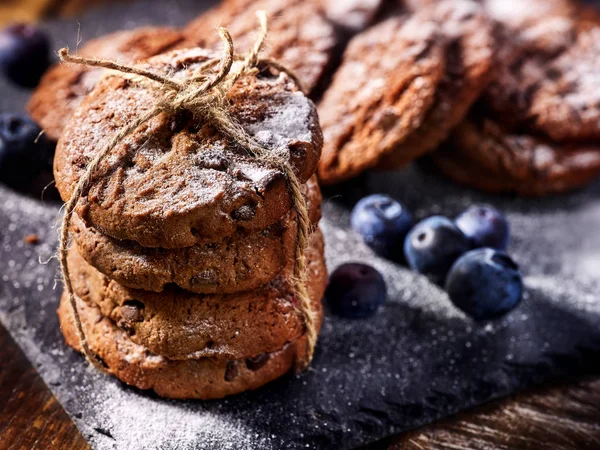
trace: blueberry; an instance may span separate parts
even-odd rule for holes
[[[38,28],[33,25],[27,24],[14,24],[0,31],[0,69],[8,79],[20,86],[27,87],[35,87],[38,83],[42,75],[51,63],[50,58],[50,45],[48,37]]]
[[[435,282],[443,283],[447,273],[454,261],[471,248],[468,238],[462,233],[450,219],[440,216],[433,216],[419,222],[408,234],[404,243],[404,251],[406,259],[411,269],[428,276]]]
[[[351,225],[354,230],[363,237],[364,242],[376,252],[383,255],[390,256],[402,251],[402,245],[407,234],[413,224],[413,217],[406,207],[396,200],[386,195],[376,194],[361,199],[354,207],[351,216]]]
[[[481,205],[473,205],[458,216],[455,222],[459,229],[470,239],[474,248],[485,247],[495,248],[501,250],[505,250],[509,240],[510,228],[508,222],[501,212],[491,206]]]
[[[502,315],[516,306],[522,298],[523,288],[522,276],[517,265],[505,252],[489,248],[483,248],[470,251],[457,260],[449,272],[445,287],[453,303],[460,309],[477,320],[490,319]]]
[[[28,116],[20,114],[0,114],[0,181],[16,187],[25,186],[43,170],[51,171],[54,145],[43,136],[39,136],[41,129]]]
[[[340,266],[331,274],[325,296],[332,312],[337,315],[348,318],[364,318],[372,315],[384,304],[386,296],[386,285],[380,273],[370,266],[359,263],[347,263]]]

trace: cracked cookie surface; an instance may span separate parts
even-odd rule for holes
[[[217,241],[238,231],[263,229],[278,221],[292,206],[284,172],[249,155],[247,151],[200,118],[184,113],[173,116],[162,113],[142,125],[115,148],[111,155],[101,163],[89,193],[78,202],[76,211],[85,223],[114,238],[133,240],[146,247],[178,248]],[[322,145],[322,136],[315,107],[286,74],[269,71],[242,77],[226,95],[228,112],[247,133],[288,161],[302,184],[315,172]],[[102,79],[75,112],[58,144],[54,162],[55,183],[64,201],[68,199],[90,160],[105,144],[108,138],[129,125],[132,117],[138,117],[153,108],[157,99],[155,90],[129,77],[111,72]],[[143,67],[181,79],[215,54],[203,49],[173,51],[147,60]]]
[[[493,77],[495,42],[493,26],[481,7],[473,1],[443,1],[433,7],[425,8],[424,11],[430,11],[433,18],[439,25],[442,36],[448,43],[446,73],[436,88],[435,99],[421,125],[399,143],[394,151],[384,156],[378,164],[378,168],[387,169],[406,165],[416,158],[434,150],[463,118]]]
[[[366,169],[376,166],[382,157],[392,152],[402,140],[421,125],[434,100],[436,89],[444,76],[446,65],[446,43],[437,30],[437,26],[427,13],[418,13],[409,18],[393,17],[354,37],[349,44],[339,68],[319,105],[319,112],[324,134],[325,144],[318,172],[321,183],[328,184],[342,181],[357,175]]]
[[[498,12],[497,1],[488,1],[490,14],[498,19],[505,27],[501,44],[501,52],[495,78],[485,93],[484,102],[489,106],[490,114],[496,121],[535,134],[542,134],[556,141],[583,141],[600,138],[600,78],[597,74],[600,70],[600,21],[597,14],[585,8],[575,8],[573,2],[555,0],[547,2],[536,0],[520,6],[524,8],[523,16],[518,14],[520,2],[510,1]]]

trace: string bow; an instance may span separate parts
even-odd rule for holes
[[[310,223],[306,202],[301,189],[301,184],[289,162],[289,148],[271,149],[264,147],[245,131],[241,125],[229,115],[225,102],[227,93],[242,76],[250,75],[256,72],[258,64],[269,66],[287,74],[302,91],[302,86],[294,74],[276,61],[258,56],[268,32],[267,15],[261,10],[257,14],[260,27],[259,34],[253,46],[244,58],[235,53],[231,36],[225,28],[219,28],[219,33],[224,45],[222,58],[212,58],[201,64],[191,76],[182,80],[160,75],[143,68],[121,64],[113,61],[73,56],[64,48],[59,51],[59,58],[64,62],[109,69],[122,73],[137,75],[144,80],[150,81],[158,99],[153,109],[145,113],[114,135],[89,163],[65,206],[65,211],[60,230],[60,240],[58,254],[64,283],[73,312],[76,329],[84,355],[88,361],[101,371],[106,372],[103,362],[90,348],[81,324],[67,260],[70,224],[75,208],[80,198],[87,196],[101,162],[127,137],[143,124],[162,113],[173,115],[185,109],[208,122],[243,148],[253,157],[283,172],[286,178],[293,208],[296,212],[297,230],[293,276],[292,284],[306,331],[307,349],[301,368],[307,367],[313,356],[317,338],[316,319],[306,286],[306,259],[305,252],[309,237]],[[220,69],[214,74],[214,69],[218,64]]]

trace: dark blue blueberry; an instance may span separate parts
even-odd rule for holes
[[[523,288],[522,276],[517,265],[505,252],[489,248],[483,248],[469,251],[455,262],[448,275],[445,288],[454,304],[467,314],[477,320],[490,319],[502,315],[516,306],[522,298]]]
[[[31,182],[42,170],[51,171],[54,145],[43,136],[39,136],[42,129],[27,116],[22,114],[0,114],[0,181],[16,187],[24,186]]]
[[[471,241],[474,248],[485,247],[495,248],[501,250],[505,250],[508,244],[510,232],[509,223],[501,212],[491,206],[483,205],[472,205],[468,209],[458,216],[455,222],[458,227]]]
[[[354,206],[351,216],[351,225],[354,230],[363,237],[364,242],[376,252],[386,256],[392,256],[402,252],[402,246],[405,238],[413,224],[413,217],[406,207],[396,200],[387,195],[375,194],[362,199]]]
[[[386,296],[386,285],[380,273],[372,267],[361,263],[347,263],[340,266],[330,275],[329,282],[325,295],[328,304],[332,312],[337,315],[348,318],[364,318],[372,315],[384,304]]]
[[[0,30],[0,69],[8,79],[20,86],[27,87],[34,87],[38,84],[41,77],[50,64],[50,45],[48,37],[36,26],[28,24],[15,24]]]
[[[410,232],[407,236],[404,245],[404,251],[407,262],[412,269],[429,277],[435,282],[443,283],[447,273],[454,261],[471,248],[468,238],[464,235],[450,219],[440,216],[433,216],[419,222]]]

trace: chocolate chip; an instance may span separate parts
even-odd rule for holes
[[[24,237],[24,242],[29,245],[34,245],[38,243],[39,242],[39,238],[37,234],[29,234]]]
[[[384,110],[378,117],[378,123],[384,131],[388,131],[394,127],[398,120],[398,117],[394,111],[390,110]]]
[[[197,155],[196,160],[196,164],[202,167],[207,169],[211,169],[221,171],[225,171],[229,166],[229,161],[225,158],[217,153],[211,152],[204,152]]]
[[[144,320],[144,304],[137,300],[132,299],[124,302],[121,308],[121,313],[122,321],[126,323],[131,323],[140,322]]]
[[[239,221],[244,221],[252,219],[256,213],[256,205],[252,204],[243,205],[243,206],[231,212],[231,216],[234,220]]]
[[[288,144],[288,149],[292,160],[297,161],[302,161],[306,158],[308,151],[309,146],[306,142],[295,140]]]
[[[275,71],[269,66],[263,63],[259,63],[256,67],[260,70],[259,71],[255,76],[259,79],[270,80],[276,79],[278,77],[278,73]]]
[[[216,272],[213,270],[208,269],[203,271],[196,274],[190,279],[190,283],[195,286],[201,286],[211,284],[215,284],[218,279]]]
[[[270,358],[270,354],[266,353],[262,353],[254,357],[246,359],[246,365],[249,370],[256,371],[264,367]]]
[[[239,369],[238,365],[236,361],[228,361],[227,364],[224,378],[226,382],[230,382],[234,380],[239,374]]]
[[[171,119],[169,126],[171,132],[176,133],[181,131],[187,127],[190,122],[193,118],[193,114],[187,110],[183,110],[176,113]]]

